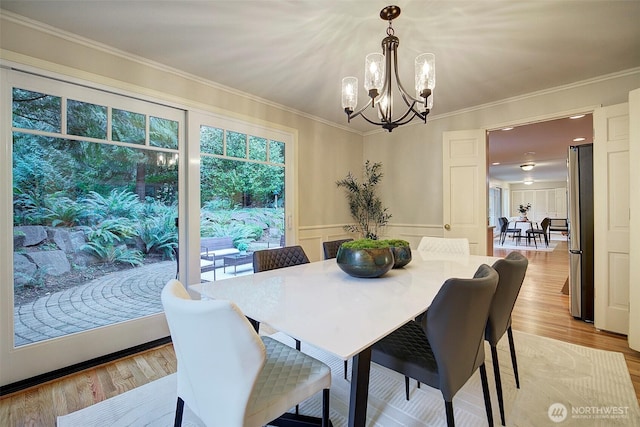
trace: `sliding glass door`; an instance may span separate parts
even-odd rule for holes
[[[160,300],[160,291],[170,278],[178,277],[187,285],[251,272],[250,251],[295,243],[295,139],[293,134],[208,113],[183,110],[103,90],[3,68],[0,72],[1,85],[0,216],[0,279],[0,385],[5,385],[169,336]],[[201,239],[220,239],[235,258],[218,257],[211,269],[202,255]]]
[[[185,115],[183,111],[76,85],[15,72],[8,72],[2,77],[11,100],[3,99],[3,111],[7,104],[11,106],[10,124],[11,134],[6,136],[3,165],[11,165],[9,178],[3,187],[4,211],[3,229],[10,230],[12,288],[2,287],[3,319],[12,321],[2,323],[3,371],[8,372],[5,362],[22,373],[20,378],[66,366],[82,360],[167,336],[160,298],[161,287],[176,274],[177,227],[180,171],[180,149],[184,144]],[[38,363],[29,365],[34,358]]]
[[[190,122],[194,132],[199,136],[199,148],[198,152],[200,189],[198,210],[199,214],[200,258],[200,280],[221,280],[240,274],[250,274],[252,270],[252,252],[256,250],[285,246],[287,235],[294,232],[287,226],[287,219],[292,217],[291,190],[294,185],[286,185],[293,180],[293,140],[290,134],[208,115],[196,116],[190,115]]]

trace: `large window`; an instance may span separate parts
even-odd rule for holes
[[[160,293],[163,285],[176,274],[178,191],[178,162],[180,123],[175,110],[127,99],[115,100],[113,96],[89,90],[76,90],[72,97],[15,85],[12,89],[12,161],[14,269],[13,280],[14,310],[14,347],[20,346],[84,331],[161,312]]]
[[[0,75],[1,90],[0,211],[0,267],[0,318],[0,358],[5,369],[0,370],[0,385],[14,382],[168,336],[168,331],[159,296],[167,281],[178,276],[186,286],[201,281],[200,237],[223,237],[236,252],[249,252],[232,261],[233,273],[227,267],[227,276],[244,272],[251,266],[242,263],[254,249],[284,245],[286,240],[295,242],[294,190],[295,145],[293,134],[199,111],[162,106],[157,100],[143,100],[116,93],[109,88],[91,89],[86,82],[68,83],[59,75],[52,79],[2,68]],[[224,272],[223,258],[209,273]],[[204,280],[216,279],[202,274]]]

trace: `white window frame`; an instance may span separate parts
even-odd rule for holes
[[[102,95],[118,100],[108,104],[99,95],[94,103],[137,112],[131,105],[139,103],[155,103],[162,109],[167,107],[182,110],[183,117],[179,122],[179,219],[180,279],[186,284],[200,283],[199,252],[199,126],[203,124],[283,142],[285,143],[285,225],[288,244],[297,241],[297,134],[294,129],[284,130],[261,123],[252,123],[250,118],[241,119],[227,117],[201,109],[201,105],[190,105],[186,99],[183,104],[163,100],[39,69],[3,61],[0,75],[0,158],[0,280],[7,285],[0,287],[0,386],[9,384],[169,336],[169,331],[163,313],[14,348],[13,343],[13,244],[11,231],[13,226],[12,155],[12,87],[16,87],[91,102],[85,92],[105,91]],[[74,97],[75,90],[83,96]]]

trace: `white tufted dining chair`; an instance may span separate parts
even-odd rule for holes
[[[444,254],[469,255],[470,251],[469,242],[467,238],[443,238],[426,236],[421,239],[418,247],[418,251],[423,251]]]
[[[178,280],[170,280],[164,288],[161,297],[172,338],[177,360],[177,402],[175,426],[181,426],[184,403],[208,426],[263,426],[276,419],[300,402],[323,390],[322,426],[329,426],[329,389],[331,382],[330,368],[325,364],[269,337],[259,336],[237,306],[230,301],[218,300],[192,300],[183,285]]]

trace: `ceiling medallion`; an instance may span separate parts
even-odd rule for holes
[[[380,13],[380,18],[388,21],[387,36],[382,41],[382,53],[371,53],[366,56],[365,67],[364,87],[370,98],[367,104],[354,113],[357,104],[358,92],[358,79],[354,77],[345,77],[342,81],[342,106],[350,122],[352,118],[360,116],[368,122],[382,127],[390,132],[395,128],[405,124],[417,117],[426,123],[426,119],[433,105],[433,96],[432,92],[435,86],[435,56],[431,53],[420,54],[415,60],[415,88],[416,98],[409,94],[402,85],[398,76],[397,49],[400,40],[395,36],[391,21],[400,15],[400,8],[396,6],[386,6]],[[397,118],[393,118],[393,81],[397,84],[397,90],[407,107],[406,112]],[[365,110],[370,106],[377,111],[378,121],[370,119],[365,116]]]

